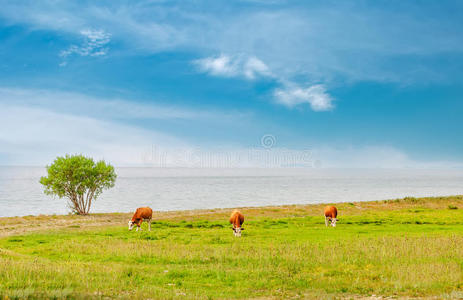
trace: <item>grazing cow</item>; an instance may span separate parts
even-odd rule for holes
[[[328,225],[331,220],[331,226],[336,227],[336,222],[338,221],[337,216],[337,208],[334,206],[326,206],[324,210],[325,221],[325,225],[328,226]]]
[[[149,231],[151,231],[151,223],[152,215],[153,213],[151,208],[147,207],[140,207],[139,209],[138,207],[132,218],[128,223],[129,229],[129,230],[133,230],[134,225],[138,225],[136,231],[140,230],[141,232],[141,228],[140,226],[144,220],[148,222]]]
[[[234,234],[235,237],[241,237],[241,231],[245,229],[241,227],[244,222],[244,215],[242,214],[237,210],[236,210],[234,211],[233,211],[230,217],[229,221],[232,225],[232,227]]]

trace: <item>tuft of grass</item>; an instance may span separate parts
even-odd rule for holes
[[[448,209],[454,210],[458,209],[458,207],[453,205],[448,205]]]
[[[11,238],[6,241],[12,243],[19,242],[23,242],[23,239],[19,238]]]

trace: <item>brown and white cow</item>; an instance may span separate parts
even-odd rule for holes
[[[326,206],[324,210],[325,221],[325,225],[328,226],[329,224],[329,222],[331,222],[331,226],[336,227],[336,222],[338,221],[337,216],[337,208],[334,206]]]
[[[141,228],[140,225],[141,225],[143,221],[147,221],[149,229],[150,232],[151,230],[151,221],[153,212],[151,208],[149,207],[140,207],[139,209],[138,207],[132,218],[128,223],[129,229],[129,230],[133,230],[134,225],[138,225],[136,231],[140,230],[141,232]]]
[[[240,212],[238,210],[234,210],[231,215],[229,221],[232,225],[232,227],[234,234],[235,237],[241,237],[241,231],[245,229],[241,227],[244,222],[244,215]]]

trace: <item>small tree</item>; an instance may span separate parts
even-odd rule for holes
[[[104,189],[110,188],[114,186],[116,178],[114,167],[102,161],[95,163],[92,158],[88,158],[82,155],[67,155],[64,157],[57,157],[51,165],[47,167],[48,176],[41,177],[40,182],[45,188],[44,193],[48,195],[55,195],[61,198],[67,197],[69,201],[68,204],[74,213],[81,215],[88,215],[92,201],[98,197]]]

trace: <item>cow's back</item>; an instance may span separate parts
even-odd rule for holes
[[[134,218],[139,219],[151,219],[152,217],[152,213],[153,213],[151,208],[149,207],[141,207],[137,209],[135,213]]]
[[[337,208],[334,206],[326,206],[324,210],[324,213],[325,217],[334,218],[338,217],[337,216]]]
[[[230,223],[234,225],[238,225],[241,226],[244,222],[244,215],[240,212],[236,210],[234,211],[233,211],[230,217]]]

